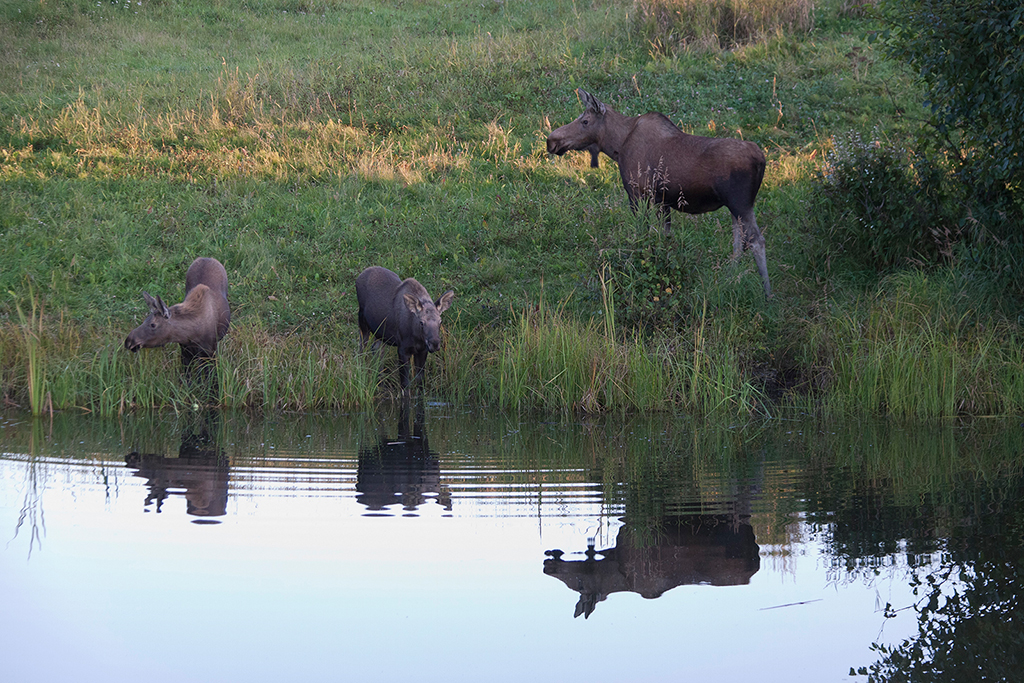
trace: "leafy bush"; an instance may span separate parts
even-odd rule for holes
[[[678,225],[668,236],[656,228],[632,240],[627,239],[617,248],[606,250],[605,256],[614,275],[616,286],[616,300],[621,322],[628,326],[652,329],[672,329],[689,318],[691,311],[690,302],[698,259],[691,245],[687,245],[679,234],[684,230]]]
[[[817,196],[824,206],[826,218],[821,219],[821,236],[827,249],[841,248],[845,254],[863,266],[884,271],[904,264],[911,260],[930,263],[949,256],[959,231],[950,209],[947,174],[938,164],[926,157],[890,143],[876,140],[864,142],[858,133],[851,133],[845,138],[834,138],[820,174]]]
[[[999,218],[986,226],[1004,237],[1021,230],[1024,213],[1024,141],[1018,129],[1024,118],[1024,5],[1018,0],[974,0],[970,2],[946,2],[942,0],[882,0],[878,6],[888,29],[883,35],[889,55],[907,64],[919,74],[926,88],[926,103],[932,113],[929,140],[956,161],[961,186],[973,195],[977,205],[998,209]]]

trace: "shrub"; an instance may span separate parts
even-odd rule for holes
[[[1018,131],[1024,115],[1024,7],[1019,0],[975,0],[971,2],[948,2],[933,0],[885,0],[879,3],[881,16],[889,28],[884,35],[888,55],[911,66],[924,82],[926,102],[932,112],[927,138],[930,143],[945,150],[956,162],[961,185],[974,196],[974,202],[983,207],[997,207],[1002,218],[989,222],[988,228],[1005,237],[1020,231],[1024,204],[1024,140]]]
[[[626,326],[653,329],[673,329],[687,320],[691,314],[690,297],[695,284],[693,275],[697,270],[698,251],[680,237],[685,228],[678,225],[668,236],[656,228],[605,252],[608,264],[615,277],[617,302],[621,320]]]
[[[840,248],[844,254],[865,267],[885,271],[905,264],[909,261],[933,263],[951,255],[952,246],[960,231],[951,216],[948,174],[932,159],[887,142],[876,140],[864,142],[858,133],[851,133],[845,138],[834,138],[820,173],[817,196],[823,208],[820,231],[826,249]]]

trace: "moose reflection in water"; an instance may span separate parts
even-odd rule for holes
[[[155,503],[155,511],[159,513],[165,500],[171,495],[183,495],[186,501],[186,512],[198,519],[192,520],[197,523],[217,523],[216,518],[226,515],[229,475],[228,460],[218,441],[220,415],[215,411],[208,411],[183,431],[177,457],[154,453],[131,452],[125,457],[126,465],[134,470],[134,474],[147,480],[148,494],[144,502],[146,508]]]
[[[628,521],[619,529],[614,547],[598,551],[590,544],[583,560],[564,560],[562,550],[550,550],[544,564],[544,574],[556,577],[581,595],[573,615],[588,618],[598,604],[614,592],[635,592],[646,598],[656,598],[676,586],[702,584],[718,586],[746,585],[760,567],[759,550],[748,516],[735,514],[709,515],[696,514],[664,517],[654,531],[635,529]]]
[[[396,440],[388,438],[383,425],[380,430],[383,435],[377,443],[359,450],[356,488],[358,501],[372,512],[380,513],[392,505],[400,504],[405,511],[411,512],[432,499],[450,511],[452,504],[449,489],[441,483],[440,462],[437,453],[430,450],[424,426],[425,414],[422,394],[413,400],[407,393],[401,400]],[[414,400],[416,404],[414,421],[410,432],[411,404]]]

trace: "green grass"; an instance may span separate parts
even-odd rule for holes
[[[447,399],[522,409],[772,413],[776,398],[837,412],[880,412],[906,417],[1019,412],[1024,401],[1019,322],[988,303],[987,289],[958,270],[910,272],[911,288],[830,261],[811,201],[816,173],[832,138],[852,130],[900,139],[924,116],[913,80],[865,38],[874,25],[836,1],[815,5],[808,22],[758,29],[731,50],[651,38],[641,4],[615,0],[580,3],[534,2],[147,1],[99,5],[83,0],[14,0],[0,8],[0,386],[6,404],[77,408],[110,414],[141,407],[192,405],[198,398],[179,382],[177,349],[126,354],[120,341],[145,316],[142,289],[180,302],[186,266],[198,255],[217,256],[229,270],[232,329],[219,348],[218,375],[222,405],[270,410],[357,407],[394,388],[393,351],[381,363],[357,353],[355,275],[374,263],[417,278],[434,294],[455,288],[455,305],[446,315],[446,348],[429,359],[426,389]],[[663,111],[688,132],[751,138],[765,149],[770,164],[757,205],[776,297],[765,303],[750,256],[732,265],[728,215],[673,216],[675,232],[665,237],[628,211],[616,166],[607,158],[592,170],[584,153],[549,159],[543,146],[548,130],[579,115],[575,87],[585,87],[622,112]]]

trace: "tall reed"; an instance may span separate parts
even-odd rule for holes
[[[573,413],[685,411],[694,414],[763,415],[771,411],[737,327],[743,315],[708,300],[694,303],[694,314],[670,330],[654,332],[619,328],[615,313],[616,286],[613,275],[606,271],[599,272],[601,311],[589,320],[568,312],[564,301],[553,307],[540,302],[513,315],[510,324],[465,328],[457,317],[445,324],[443,350],[429,357],[422,387],[426,393],[458,405],[490,405],[513,411],[540,409]],[[394,351],[358,353],[355,330],[333,329],[308,337],[270,332],[257,320],[240,318],[217,349],[216,378],[220,393],[212,398],[182,380],[177,346],[131,354],[122,347],[123,329],[74,327],[44,316],[38,296],[31,297],[36,306],[23,306],[19,323],[0,323],[3,395],[9,404],[24,402],[36,413],[71,408],[109,416],[147,408],[189,409],[209,403],[228,407],[271,411],[361,409],[386,394],[399,392]],[[1024,352],[1016,326],[982,323],[906,294],[898,294],[808,321],[806,365],[816,365],[819,379],[805,399],[808,407],[830,414],[886,414],[905,420],[1024,412]]]
[[[724,337],[708,317],[707,304],[704,300],[701,310],[701,315],[692,332],[692,347],[680,346],[675,355],[677,382],[689,408],[704,415],[722,411],[742,413],[762,412],[765,404],[760,391],[745,377],[734,349],[720,338]]]
[[[30,281],[28,289],[30,308],[27,317],[22,308],[20,302],[15,301],[24,347],[26,370],[26,379],[30,409],[33,415],[40,415],[47,406],[52,412],[52,405],[49,398],[43,350],[43,305],[37,300]]]
[[[966,316],[932,309],[926,304],[901,294],[869,307],[867,311],[854,311],[835,316],[828,324],[833,349],[829,369],[832,380],[821,399],[826,410],[833,413],[880,413],[903,419],[945,418],[961,415],[1010,414],[1024,411],[1024,358],[1020,352],[1016,329],[1002,325],[981,325],[972,323]]]
[[[683,409],[705,414],[716,412],[754,413],[763,407],[763,396],[743,375],[737,358],[707,318],[706,309],[694,330],[680,330],[677,338],[647,338],[639,329],[623,335],[615,326],[613,276],[606,269],[599,272],[603,309],[601,317],[586,323],[564,313],[564,302],[552,311],[542,305],[520,312],[502,339],[497,356],[495,403],[504,408],[513,409],[535,406],[586,412],[613,410],[659,411]]]

